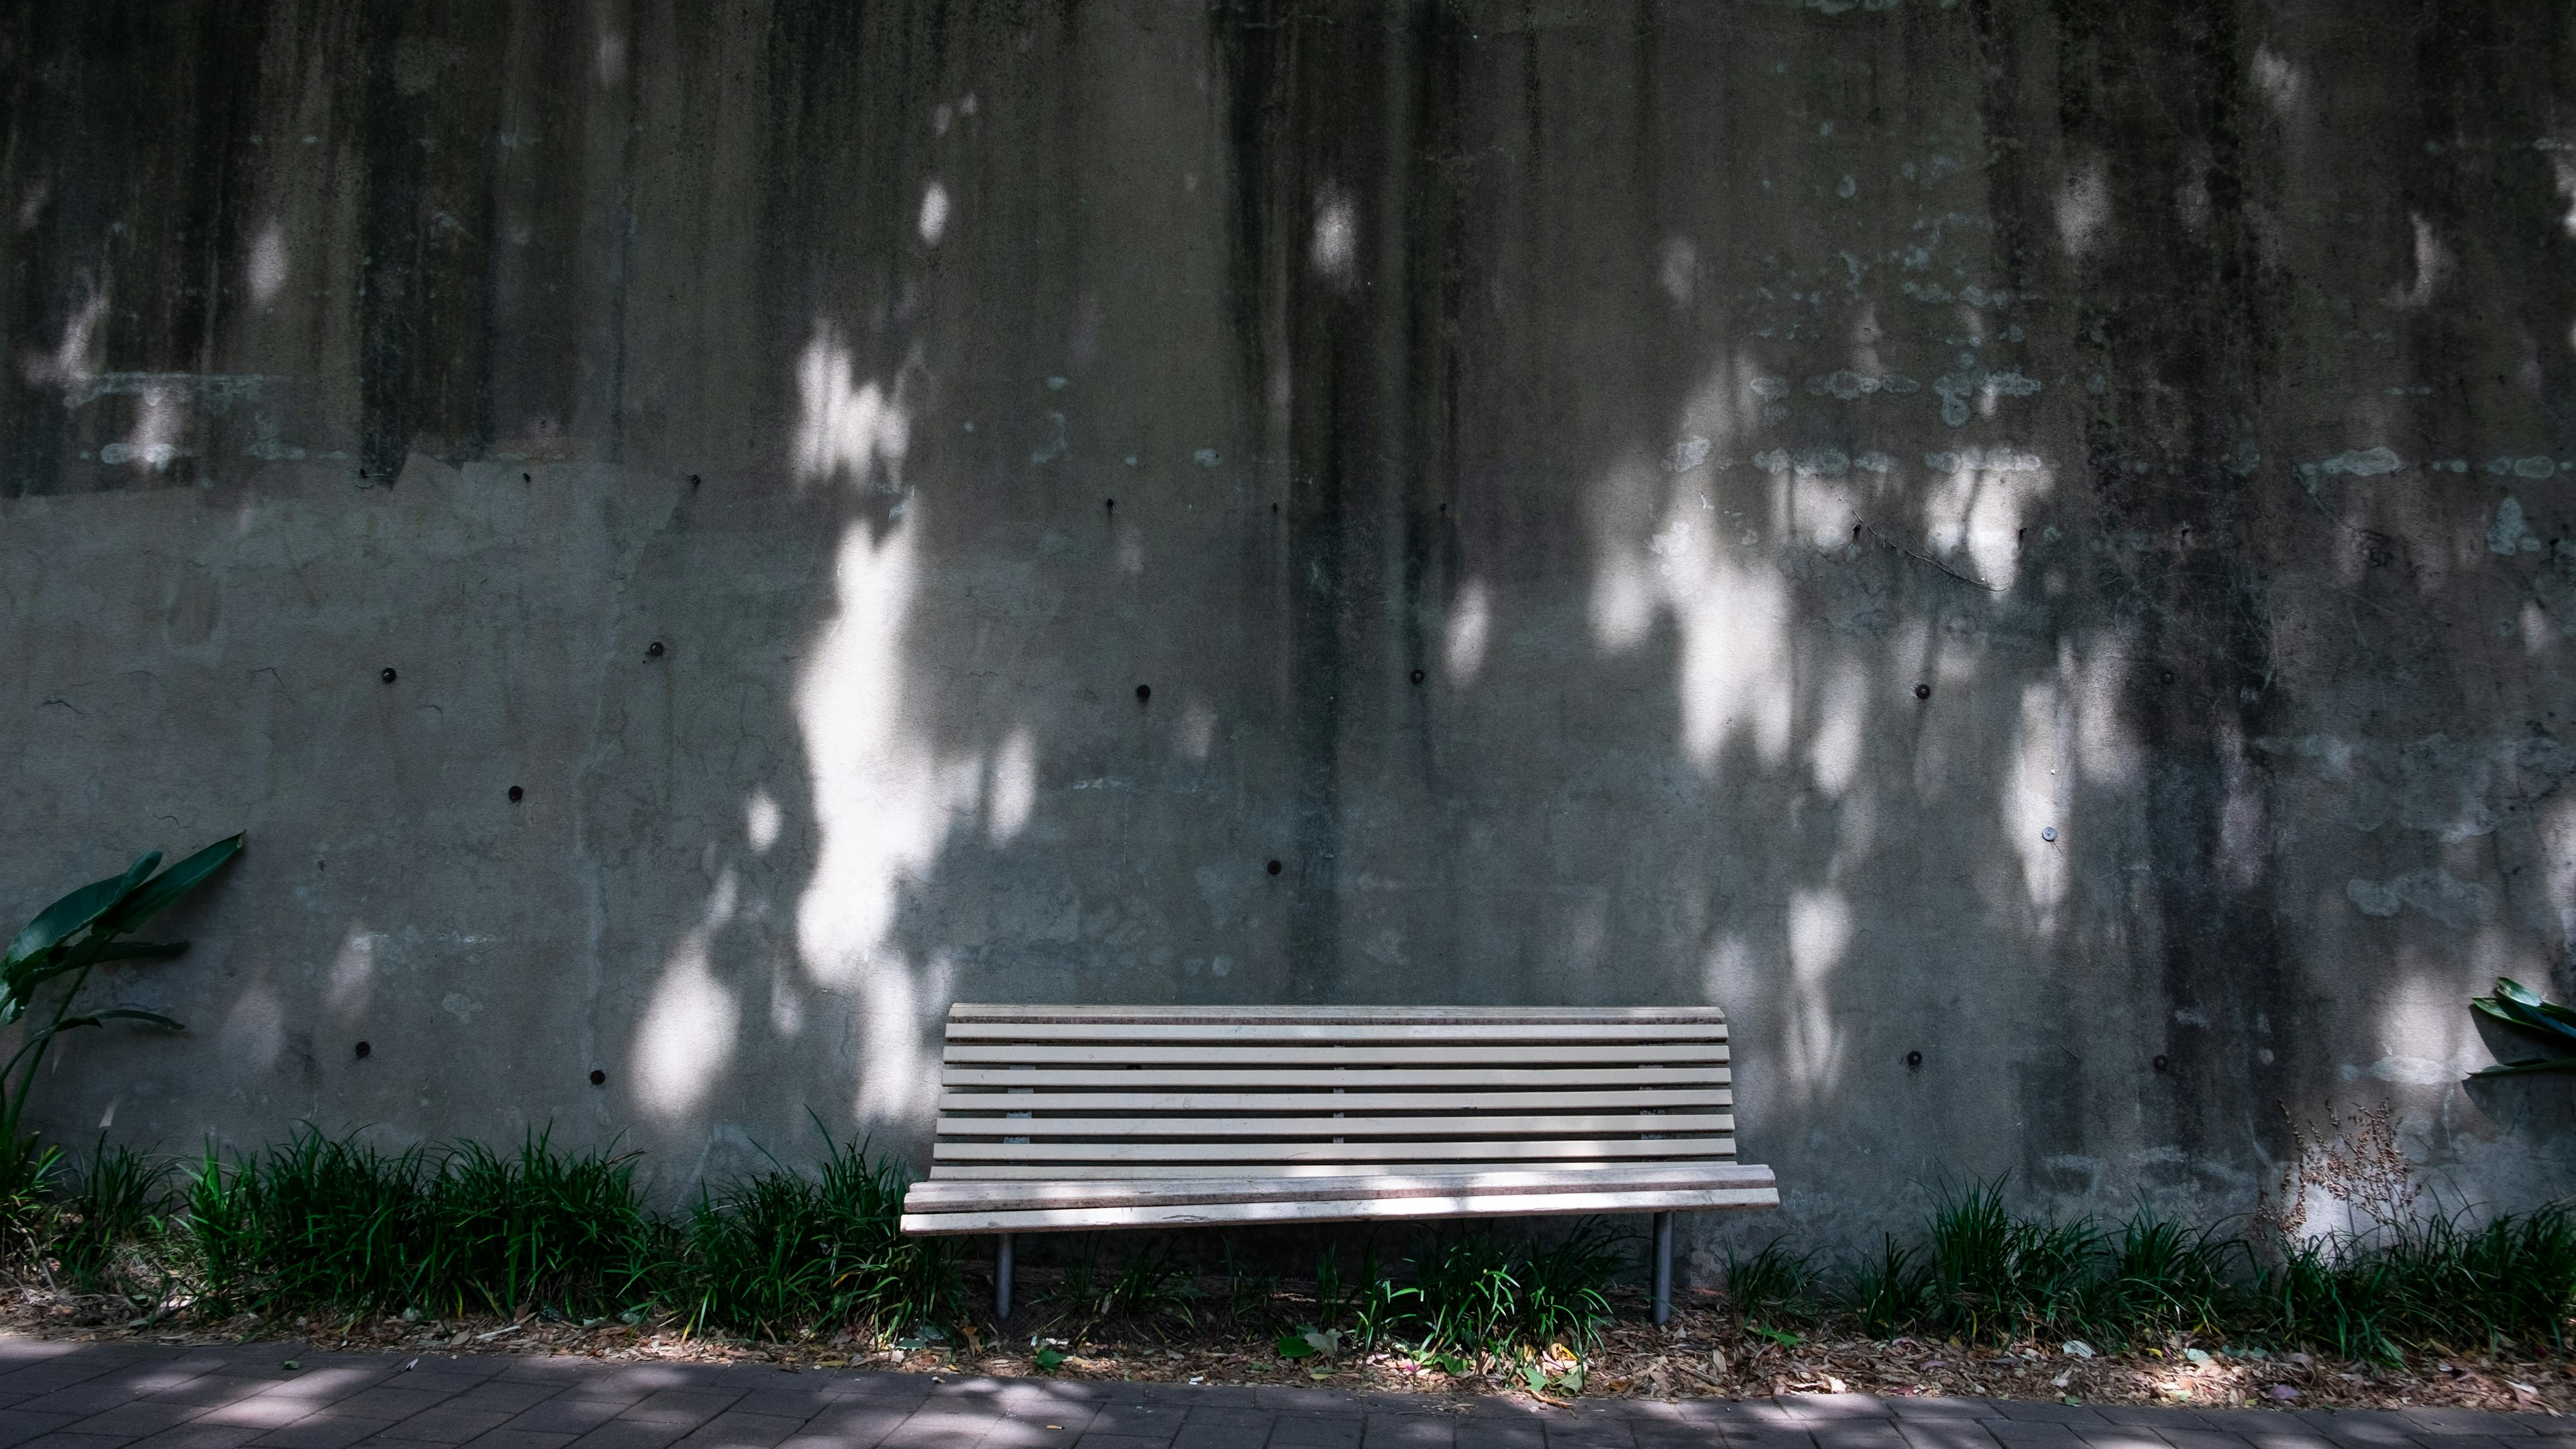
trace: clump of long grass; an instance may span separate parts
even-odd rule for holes
[[[208,1313],[300,1307],[569,1317],[674,1313],[689,1332],[738,1331],[782,1336],[857,1326],[890,1328],[959,1318],[964,1298],[958,1253],[950,1242],[902,1237],[897,1228],[907,1178],[899,1163],[870,1159],[862,1146],[833,1142],[814,1176],[778,1167],[705,1190],[678,1216],[659,1215],[644,1202],[631,1152],[558,1149],[545,1131],[530,1132],[514,1154],[473,1142],[390,1151],[304,1126],[267,1151],[230,1159],[210,1149],[181,1174],[178,1217],[168,1233],[184,1290]],[[98,1258],[89,1225],[112,1237],[136,1214],[138,1159],[101,1156],[112,1171],[85,1176],[83,1191],[101,1202],[57,1248],[67,1266]]]
[[[1754,1330],[1841,1317],[1873,1335],[1926,1332],[1992,1343],[2073,1337],[2114,1344],[2179,1337],[2321,1348],[2347,1358],[2398,1361],[2410,1348],[2475,1343],[2564,1348],[2576,1302],[2576,1215],[2566,1203],[2479,1220],[2464,1212],[2420,1215],[2358,1232],[2298,1237],[2255,1223],[2246,1235],[2170,1222],[2144,1203],[2116,1228],[2012,1212],[2004,1179],[1943,1191],[1913,1242],[1888,1237],[1877,1254],[1831,1277],[1776,1241],[1749,1258],[1730,1258],[1727,1288],[1735,1310]]]
[[[654,1274],[694,1328],[727,1327],[781,1336],[825,1326],[865,1323],[894,1328],[955,1319],[964,1300],[960,1254],[953,1239],[904,1237],[897,1229],[907,1178],[899,1163],[868,1159],[863,1146],[834,1142],[817,1175],[811,1178],[778,1166],[722,1189],[703,1191],[678,1226],[675,1248]]]

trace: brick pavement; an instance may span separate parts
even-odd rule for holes
[[[279,1343],[192,1349],[128,1343],[64,1344],[0,1338],[0,1449],[852,1449],[1644,1449],[2467,1449],[2576,1449],[2576,1420],[2437,1409],[2373,1412],[2091,1408],[1975,1400],[1811,1396],[1743,1402],[1596,1401],[1554,1410],[1513,1399],[1444,1400],[1317,1389],[1183,1386],[782,1371],[770,1367],[610,1364],[584,1359],[318,1353]]]

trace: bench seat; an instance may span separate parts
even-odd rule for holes
[[[1771,1170],[1735,1162],[1726,1019],[1716,1008],[1155,1007],[956,1004],[948,1015],[931,1175],[908,1190],[900,1226],[906,1234],[1000,1234],[996,1306],[1007,1317],[1011,1234],[1127,1228],[1641,1212],[1657,1215],[1657,1320],[1668,1311],[1671,1211],[1777,1206]]]

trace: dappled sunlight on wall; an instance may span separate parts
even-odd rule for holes
[[[682,936],[664,965],[641,1024],[634,1052],[641,1070],[640,1093],[649,1109],[666,1117],[681,1116],[700,1106],[732,1061],[737,1045],[741,1011],[734,994],[716,979],[709,960],[710,938],[733,919],[738,897],[738,880],[729,869],[718,879],[701,925]]]

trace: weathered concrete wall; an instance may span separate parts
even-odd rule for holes
[[[2576,11],[2551,3],[1526,0],[1430,4],[597,3],[26,5],[2,29],[0,699],[13,912],[129,858],[247,827],[252,850],[190,921],[196,953],[118,984],[194,1024],[184,1040],[87,1039],[44,1085],[48,1124],[172,1147],[273,1137],[299,1116],[404,1135],[617,1134],[680,1174],[810,1142],[806,1117],[917,1144],[949,999],[1724,1003],[1738,1024],[1743,1148],[1783,1172],[1791,1225],[1842,1240],[1911,1212],[1936,1174],[2014,1170],[2035,1201],[2236,1212],[2279,1170],[2285,1104],[2396,1102],[2410,1151],[2472,1200],[2519,1203],[2567,1190],[2576,1145],[2563,1082],[2460,1083],[2489,1058],[2463,1003],[2500,971],[2576,991],[2576,695],[2565,667],[2576,625]]]

